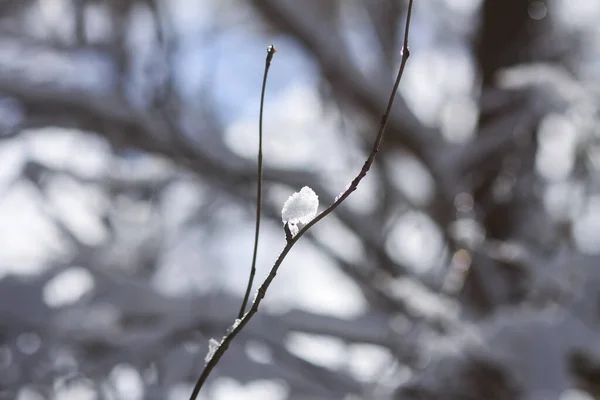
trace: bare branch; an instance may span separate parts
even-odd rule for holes
[[[263,123],[263,117],[264,101],[267,78],[272,58],[276,51],[274,45],[268,46],[264,73],[261,94],[260,106],[259,125],[258,167],[257,177],[258,175],[256,210],[255,233],[254,244],[251,268],[246,290],[238,315],[238,318],[242,318],[244,314],[256,272],[256,265],[258,246],[260,226],[262,206],[262,187],[263,153],[262,149],[263,135],[262,127]]]
[[[250,309],[241,320],[236,321],[231,330],[222,340],[214,354],[206,364],[193,389],[190,400],[195,400],[206,380],[234,339],[258,310],[259,306],[283,261],[296,242],[313,226],[332,212],[356,189],[361,181],[367,174],[378,152],[387,125],[387,121],[409,56],[408,39],[413,0],[410,0],[407,13],[401,63],[386,109],[382,117],[379,129],[371,151],[360,172],[345,191],[327,208],[301,229],[286,245],[275,262],[269,274],[257,291],[257,295]]]

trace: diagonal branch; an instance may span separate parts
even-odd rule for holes
[[[329,24],[319,23],[319,14],[297,2],[268,0],[253,0],[253,5],[277,28],[298,40],[315,58],[323,73],[336,88],[361,109],[367,110],[370,115],[379,115],[387,100],[381,95],[389,86],[384,74],[366,77],[353,63],[350,55],[343,51],[343,47],[329,30]],[[411,111],[402,97],[398,95],[394,107],[394,115],[389,117],[389,131],[394,134],[387,137],[409,150],[429,168],[435,168],[434,157],[442,143],[440,133],[423,125]]]
[[[269,287],[276,275],[283,261],[296,242],[313,226],[332,212],[347,198],[356,190],[359,184],[368,172],[378,152],[386,128],[389,115],[409,56],[408,39],[413,0],[409,0],[409,4],[407,12],[401,62],[397,76],[385,111],[382,117],[378,132],[371,151],[360,172],[345,191],[339,195],[333,203],[300,230],[294,237],[289,240],[275,262],[268,276],[259,288],[255,299],[250,309],[241,320],[236,320],[232,328],[222,340],[199,377],[190,396],[190,400],[195,400],[208,377],[223,355],[233,340],[257,312],[261,302],[264,298]]]

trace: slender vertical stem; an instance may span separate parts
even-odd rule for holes
[[[256,297],[247,313],[233,326],[223,338],[215,352],[206,364],[194,387],[190,400],[196,400],[203,385],[212,371],[228,348],[232,341],[237,336],[259,309],[260,304],[264,298],[269,287],[276,275],[280,266],[289,252],[304,233],[338,207],[358,186],[361,180],[365,177],[371,166],[379,149],[400,81],[404,72],[405,66],[410,55],[408,44],[408,37],[413,4],[413,0],[409,0],[405,29],[405,35],[402,50],[400,67],[385,111],[381,119],[378,131],[371,151],[361,170],[345,191],[341,193],[331,205],[302,228],[292,239],[287,241],[286,245],[275,262],[268,276],[258,289]]]
[[[245,312],[250,293],[252,288],[256,270],[256,265],[259,237],[261,217],[262,208],[263,156],[262,149],[263,133],[262,129],[263,121],[264,100],[266,87],[267,78],[273,56],[277,49],[271,44],[267,49],[267,53],[263,78],[261,93],[259,120],[259,135],[258,158],[257,198],[256,207],[256,211],[255,232],[253,254],[251,268],[246,290],[238,315],[238,319],[241,319]]]

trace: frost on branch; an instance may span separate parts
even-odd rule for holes
[[[299,223],[306,224],[312,220],[315,216],[318,208],[318,197],[312,189],[306,186],[299,191],[290,196],[284,204],[282,211],[282,221],[291,225],[295,225]]]
[[[213,357],[220,344],[216,339],[212,338],[209,341],[209,349],[207,354],[205,358],[205,363],[208,363]]]

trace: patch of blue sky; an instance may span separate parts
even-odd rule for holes
[[[268,97],[275,98],[293,84],[302,83],[316,85],[317,71],[315,64],[308,59],[300,46],[294,41],[283,35],[278,35],[271,38],[256,34],[251,34],[245,29],[240,28],[221,32],[212,40],[206,41],[189,38],[183,39],[175,67],[175,81],[184,98],[193,102],[195,97],[201,95],[203,86],[207,84],[217,105],[216,109],[219,119],[226,124],[245,117],[257,117],[267,46],[273,43],[278,50],[269,73],[268,90]]]

